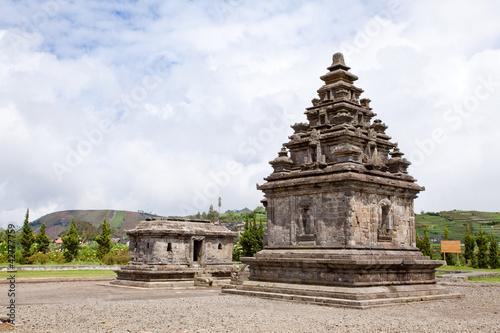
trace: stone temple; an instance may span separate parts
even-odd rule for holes
[[[145,221],[141,221],[135,229],[126,232],[130,239],[129,250],[131,260],[128,264],[115,271],[118,278],[111,284],[141,287],[163,287],[218,284],[228,282],[234,269],[232,262],[232,254],[233,242],[238,235],[222,226],[213,224],[208,220],[183,219],[175,218],[150,218]]]
[[[268,214],[267,245],[253,257],[240,259],[250,268],[249,279],[240,284],[227,287],[222,291],[228,293],[304,301],[323,304],[361,308],[403,302],[460,297],[449,293],[435,282],[435,268],[443,265],[445,261],[431,260],[415,248],[416,240],[413,202],[419,192],[424,190],[407,171],[410,163],[385,132],[388,127],[380,119],[372,120],[376,115],[369,106],[370,100],[359,96],[364,91],[352,84],[359,78],[349,72],[342,54],[336,53],[327,73],[321,77],[325,84],[318,90],[319,99],[312,100],[313,106],[306,109],[307,122],[293,124],[294,133],[283,146],[276,159],[270,162],[274,171],[259,188],[265,195],[264,203]]]

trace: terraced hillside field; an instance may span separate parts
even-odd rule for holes
[[[466,226],[468,223],[474,236],[478,233],[480,226],[488,236],[493,232],[497,240],[500,240],[500,212],[461,211],[455,210],[453,211],[444,211],[437,213],[430,212],[423,214],[415,214],[416,222],[416,228],[419,235],[423,235],[425,226],[429,227],[428,228],[429,237],[434,238],[444,238],[444,230],[446,226],[450,232],[450,240],[463,240],[463,235],[466,231]]]

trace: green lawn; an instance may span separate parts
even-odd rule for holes
[[[68,277],[114,277],[117,275],[111,270],[61,270],[63,271],[56,270],[51,271],[18,271],[15,275],[15,279],[24,278],[45,278]],[[7,279],[13,273],[4,272],[0,272],[0,279]]]
[[[441,270],[461,271],[474,271],[493,272],[500,272],[500,269],[485,269],[475,268],[464,266],[455,266],[445,265],[438,268],[436,269]]]
[[[485,278],[473,277],[469,277],[468,279],[469,281],[480,282],[487,282],[496,283],[500,283],[500,276],[496,276],[498,277],[489,277]]]

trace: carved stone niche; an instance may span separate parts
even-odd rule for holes
[[[387,243],[392,242],[393,236],[393,215],[391,209],[391,203],[388,199],[384,199],[379,202],[379,215],[377,233],[377,238],[378,242]]]
[[[298,217],[297,240],[300,245],[314,245],[316,240],[315,232],[315,228],[313,216],[312,212],[313,200],[309,197],[303,197],[299,204],[300,207]]]

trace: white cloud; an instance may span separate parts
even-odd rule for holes
[[[497,132],[499,93],[490,94],[457,128],[442,115],[473,93],[483,77],[500,81],[498,5],[492,2],[376,2],[352,1],[348,7],[342,1],[289,2],[273,1],[247,3],[240,1],[151,1],[126,4],[116,1],[91,1],[84,4],[60,2],[48,9],[44,3],[5,2],[0,17],[0,152],[5,158],[0,167],[0,223],[22,223],[27,206],[33,219],[54,210],[103,208],[152,211],[164,215],[184,214],[208,209],[220,195],[223,199],[223,210],[257,206],[262,195],[254,186],[272,171],[268,164],[291,133],[289,125],[306,119],[303,113],[321,85],[319,78],[330,64],[331,55],[347,43],[357,47],[357,52],[346,53],[346,60],[372,104],[407,157],[418,157],[419,142],[431,138],[435,128],[441,128],[448,138],[433,149],[418,166],[415,162],[411,171],[427,189],[416,203],[416,210],[465,209],[498,210],[492,189],[500,185],[496,179],[490,177],[499,161]],[[365,44],[358,43],[365,34],[369,38]],[[229,166],[238,166],[231,175]],[[64,167],[54,172],[54,164]],[[34,21],[41,14],[46,19]]]

